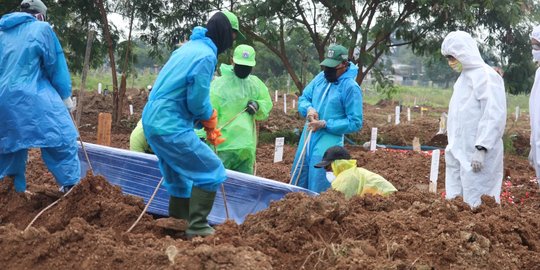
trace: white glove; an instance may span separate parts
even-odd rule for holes
[[[533,156],[533,152],[532,149],[531,149],[528,156],[528,159],[530,166],[534,166]]]
[[[319,120],[319,116],[316,110],[312,108],[310,108],[309,110],[308,108],[307,117],[308,121],[311,122],[315,120]]]
[[[73,112],[75,108],[74,105],[73,101],[72,101],[71,97],[69,97],[63,100],[63,101],[67,109],[71,112]]]
[[[318,130],[326,127],[326,121],[322,120],[315,120],[309,123],[308,122],[308,127],[311,128],[315,133]]]
[[[480,172],[482,169],[484,165],[484,162],[486,151],[482,150],[476,150],[474,154],[473,155],[471,162],[471,166],[473,170],[473,172]]]

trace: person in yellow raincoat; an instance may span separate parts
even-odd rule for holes
[[[357,161],[352,158],[346,149],[340,146],[334,146],[327,149],[324,154],[321,162],[315,165],[316,168],[322,168],[326,169],[326,175],[327,179],[331,184],[332,189],[343,192],[347,200],[356,195],[361,196],[368,194],[386,196],[398,190],[393,185],[381,176],[366,169],[357,167]]]

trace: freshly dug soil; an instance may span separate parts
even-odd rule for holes
[[[490,197],[483,197],[484,204],[473,211],[460,200],[444,201],[444,153],[440,161],[437,193],[428,193],[431,157],[429,152],[379,150],[368,152],[357,146],[347,146],[358,165],[381,175],[394,184],[399,191],[389,197],[369,196],[348,200],[333,190],[313,198],[299,193],[287,195],[285,199],[274,203],[267,210],[249,216],[241,226],[230,222],[217,226],[216,234],[210,237],[187,240],[182,233],[172,233],[156,226],[154,217],[146,214],[132,232],[126,233],[144,207],[142,199],[124,195],[100,176],[88,176],[56,205],[44,213],[28,230],[23,231],[36,214],[63,195],[41,159],[39,150],[31,149],[27,165],[28,193],[14,193],[11,180],[0,181],[0,247],[0,264],[3,269],[319,269],[540,269],[539,239],[540,199],[534,173],[525,158],[513,155],[505,155],[505,178],[500,206]],[[355,138],[362,142],[368,140],[371,126],[379,126],[380,143],[410,145],[416,135],[423,145],[439,141],[444,146],[443,137],[434,136],[438,128],[437,111],[420,119],[417,113],[410,124],[405,122],[398,126],[386,124],[386,116],[394,109],[365,106],[364,129]],[[260,144],[257,151],[257,175],[288,183],[296,146],[286,144],[283,162],[273,163],[274,145]],[[88,109],[83,116],[81,134],[84,141],[95,142],[95,127],[98,113],[111,109],[112,97],[89,95]],[[125,149],[129,147],[129,134],[139,118],[146,96],[131,93],[136,115],[113,126],[112,145]],[[301,128],[304,121],[293,113],[279,113],[280,106],[276,106],[268,122],[260,123],[270,132]],[[520,120],[511,131],[528,134],[523,127],[526,120]],[[526,136],[513,141],[525,145]]]
[[[251,247],[272,257],[274,269],[492,269],[536,269],[540,263],[538,251],[540,236],[536,227],[540,217],[534,206],[498,206],[492,198],[486,197],[482,206],[472,211],[462,200],[446,201],[435,195],[422,192],[399,192],[387,198],[368,196],[361,198],[355,197],[347,202],[341,194],[331,191],[314,198],[301,194],[289,194],[285,200],[274,203],[267,210],[247,218],[243,225],[229,224],[219,226],[217,235],[205,239],[206,243],[231,244],[237,247]]]

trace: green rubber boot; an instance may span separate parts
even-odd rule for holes
[[[179,219],[183,219],[187,221],[189,217],[189,208],[190,198],[182,198],[170,196],[169,203],[169,216],[173,218]]]
[[[191,198],[189,206],[189,225],[186,231],[186,235],[190,238],[197,236],[207,236],[213,234],[215,230],[208,224],[207,218],[212,208],[216,194],[216,192],[209,192],[193,186]]]

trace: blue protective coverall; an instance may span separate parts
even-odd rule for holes
[[[343,146],[344,134],[356,132],[361,129],[363,117],[362,112],[362,95],[360,87],[355,80],[359,69],[354,64],[350,63],[348,70],[339,77],[337,83],[329,83],[324,76],[324,72],[319,73],[305,88],[302,95],[299,99],[299,113],[305,118],[309,109],[312,108],[318,112],[320,120],[326,120],[326,127],[313,132],[305,151],[305,158],[302,167],[300,157],[301,151],[308,133],[307,125],[304,127],[292,167],[291,174],[293,181],[292,183],[297,185],[319,193],[325,191],[330,187],[330,183],[326,179],[326,174],[325,170],[314,168],[314,165],[320,162],[324,153],[329,147],[337,145]],[[298,168],[294,171],[300,161]]]
[[[189,42],[176,49],[159,74],[156,80],[148,101],[143,111],[142,118],[144,133],[152,149],[158,158],[161,172],[164,177],[164,185],[171,196],[182,198],[190,198],[192,185],[210,192],[215,192],[219,186],[226,178],[225,168],[220,160],[209,147],[198,138],[194,130],[196,121],[209,119],[213,111],[209,96],[210,83],[214,73],[217,62],[217,49],[211,39],[205,36],[206,28],[198,26],[194,28]]]
[[[28,148],[41,147],[42,158],[60,186],[76,185],[80,178],[80,163],[78,158],[77,133],[69,113],[62,100],[71,96],[71,81],[66,61],[59,41],[51,27],[48,23],[39,21],[27,13],[16,12],[3,16],[0,21],[0,118],[3,123],[0,127],[0,181],[6,175],[14,177],[16,191],[21,192],[26,189],[25,170]]]

